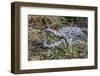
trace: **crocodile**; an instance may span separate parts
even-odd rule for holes
[[[62,39],[59,39],[61,40],[54,42],[56,43],[49,43],[48,45],[48,39],[47,35],[45,35],[43,43],[43,46],[47,48],[56,48],[54,47],[58,46],[62,44],[66,45],[67,44],[70,46],[74,44],[83,43],[86,41],[87,41],[88,37],[87,39],[88,35],[88,29],[86,28],[75,27],[71,26],[72,27],[66,26],[68,27],[63,27],[57,30],[56,30],[49,28],[44,29],[44,32],[49,33],[51,33],[55,36]]]

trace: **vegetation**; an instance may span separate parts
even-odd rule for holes
[[[43,30],[46,28],[51,28],[57,30],[60,28],[64,27],[65,26],[76,26],[82,28],[87,28],[87,23],[88,21],[86,17],[75,17],[59,16],[39,16],[29,15],[28,18],[28,51],[29,49],[28,54],[28,59],[29,61],[34,60],[45,60],[60,59],[70,59],[83,58],[87,58],[88,56],[88,48],[87,41],[84,42],[86,43],[81,43],[70,46],[66,45],[66,47],[58,46],[60,47],[50,48],[46,48],[43,46],[44,36],[46,34]],[[51,34],[47,36],[49,37],[48,38],[49,42],[55,43],[53,42],[58,41],[61,39],[57,37],[52,34]]]

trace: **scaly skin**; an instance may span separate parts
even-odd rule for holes
[[[50,33],[51,33],[60,38],[61,37],[63,38],[61,40],[54,43],[48,44],[48,40],[46,36],[43,43],[44,47],[51,48],[53,48],[60,45],[61,44],[67,45],[65,44],[67,44],[71,46],[72,44],[84,42],[85,40],[86,38],[87,40],[87,32],[88,32],[86,28],[72,27],[64,27],[58,30],[57,31],[50,28],[45,29],[44,31],[47,33],[47,32]]]

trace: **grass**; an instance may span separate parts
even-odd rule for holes
[[[55,16],[39,16],[29,15],[28,18],[28,51],[29,49],[28,54],[28,59],[29,61],[36,60],[45,60],[60,59],[70,59],[83,58],[87,58],[88,56],[88,47],[87,42],[74,45],[70,46],[66,44],[66,46],[64,47],[61,46],[49,49],[50,48],[44,48],[43,45],[43,40],[45,33],[46,32],[43,32],[44,29],[48,27],[53,28],[51,29],[56,29],[56,30],[64,26],[75,26],[77,25],[79,27],[83,27],[87,28],[87,18],[83,17],[71,17]],[[56,37],[51,35],[52,36],[48,36],[50,37],[48,38],[50,42],[54,42],[60,39]]]
[[[42,54],[42,56],[43,56],[41,60],[52,60],[52,59],[74,59],[74,58],[87,58],[88,57],[88,54],[87,53],[89,53],[87,52],[87,45],[86,44],[82,44],[82,47],[81,47],[81,44],[79,44],[80,45],[80,47],[74,46],[74,47],[71,47],[71,46],[66,47],[62,49],[62,48],[54,48],[54,49],[50,49],[47,51],[47,54]],[[83,50],[80,50],[80,47],[83,48],[83,47],[86,47],[86,48],[84,48]]]

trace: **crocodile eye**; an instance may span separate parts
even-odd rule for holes
[[[82,36],[78,35],[79,38]]]
[[[63,39],[65,37],[59,37],[59,39]]]

